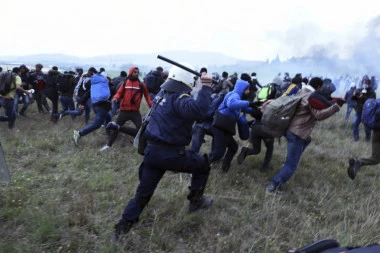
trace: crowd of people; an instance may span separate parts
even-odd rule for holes
[[[238,165],[242,164],[247,156],[259,154],[261,150],[261,141],[265,144],[266,152],[260,171],[264,172],[273,169],[270,165],[274,147],[274,137],[263,127],[262,118],[266,104],[274,99],[298,94],[302,97],[284,134],[287,141],[287,154],[283,165],[266,188],[266,192],[281,194],[285,192],[282,186],[293,177],[303,153],[311,141],[311,135],[316,122],[329,118],[339,111],[343,104],[347,103],[346,120],[350,119],[350,114],[354,110],[352,125],[353,141],[359,141],[359,129],[364,102],[370,98],[376,98],[377,80],[364,75],[362,79],[347,83],[348,78],[337,80],[312,76],[303,76],[298,72],[292,79],[288,73],[276,75],[267,86],[260,83],[255,72],[230,75],[226,72],[209,74],[206,67],[200,70],[201,76],[197,78],[191,73],[176,66],[167,71],[160,66],[143,77],[138,67],[131,67],[128,72],[122,70],[119,76],[112,78],[106,73],[104,68],[89,68],[85,74],[82,68],[77,68],[73,71],[60,72],[56,66],[44,73],[42,64],[37,64],[32,72],[24,65],[13,68],[14,77],[8,92],[0,96],[0,107],[4,107],[4,115],[0,116],[0,121],[7,121],[9,130],[14,127],[17,117],[25,116],[30,105],[35,102],[39,113],[49,112],[51,122],[56,123],[66,116],[70,116],[73,121],[84,113],[86,126],[80,130],[73,130],[73,137],[75,145],[85,136],[103,126],[107,135],[106,144],[100,148],[101,153],[110,149],[116,140],[119,132],[135,137],[144,121],[140,109],[143,97],[148,106],[154,108],[145,132],[147,143],[144,153],[144,159],[139,168],[139,184],[135,194],[125,208],[122,217],[116,225],[113,240],[118,240],[120,235],[129,231],[151,198],[160,180],[166,171],[184,172],[192,174],[188,198],[190,212],[211,207],[213,200],[203,195],[212,166],[216,167],[216,162],[221,161],[221,169],[225,174],[230,170],[232,162],[239,149],[235,134],[237,118],[242,115],[250,115],[250,135],[246,145],[241,147],[236,159]],[[379,130],[372,130],[364,125],[366,142],[372,140],[372,156],[368,158],[349,158],[348,176],[354,180],[361,166],[376,164],[380,162],[380,147]],[[203,154],[199,154],[206,134],[212,137],[211,150]],[[344,85],[346,92],[343,98],[332,97],[332,93],[336,90],[334,82]],[[129,120],[134,126],[124,126]],[[90,124],[91,110],[94,114]],[[185,64],[189,68],[195,70],[193,66]]]

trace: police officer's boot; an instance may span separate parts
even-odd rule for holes
[[[195,190],[191,191],[187,197],[188,200],[190,201],[189,206],[189,212],[194,212],[199,210],[200,209],[206,209],[210,208],[213,202],[212,198],[208,197],[204,197],[203,194],[204,189],[198,189],[200,190]]]
[[[230,163],[224,163],[223,161],[222,166],[222,171],[223,173],[227,173],[229,171],[230,167]]]
[[[111,238],[111,242],[117,242],[122,234],[127,234],[130,230],[134,223],[138,222],[136,221],[130,221],[124,222],[120,221],[119,223],[114,226],[114,232]]]

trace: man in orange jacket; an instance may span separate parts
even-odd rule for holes
[[[139,69],[136,67],[132,67],[129,72],[128,78],[125,83],[121,85],[114,96],[111,101],[113,103],[119,101],[120,103],[120,111],[117,118],[116,122],[112,122],[108,123],[106,127],[108,138],[108,142],[105,146],[100,149],[100,151],[104,151],[110,148],[116,139],[119,131],[132,136],[135,137],[142,123],[142,117],[140,111],[139,111],[143,95],[145,97],[147,104],[151,107],[152,103],[146,84],[139,80]],[[123,126],[130,119],[134,124],[136,128]]]

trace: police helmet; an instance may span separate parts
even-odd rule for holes
[[[191,89],[193,88],[194,84],[194,80],[195,75],[183,69],[176,66],[173,66],[170,70],[169,72],[168,79],[171,79],[182,83],[186,85]],[[194,70],[194,67],[188,63],[181,63],[182,65],[187,67],[190,69]]]

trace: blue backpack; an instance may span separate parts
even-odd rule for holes
[[[364,125],[371,129],[380,129],[380,99],[373,99],[371,98],[366,100],[363,106],[362,114],[362,118],[361,118]]]

